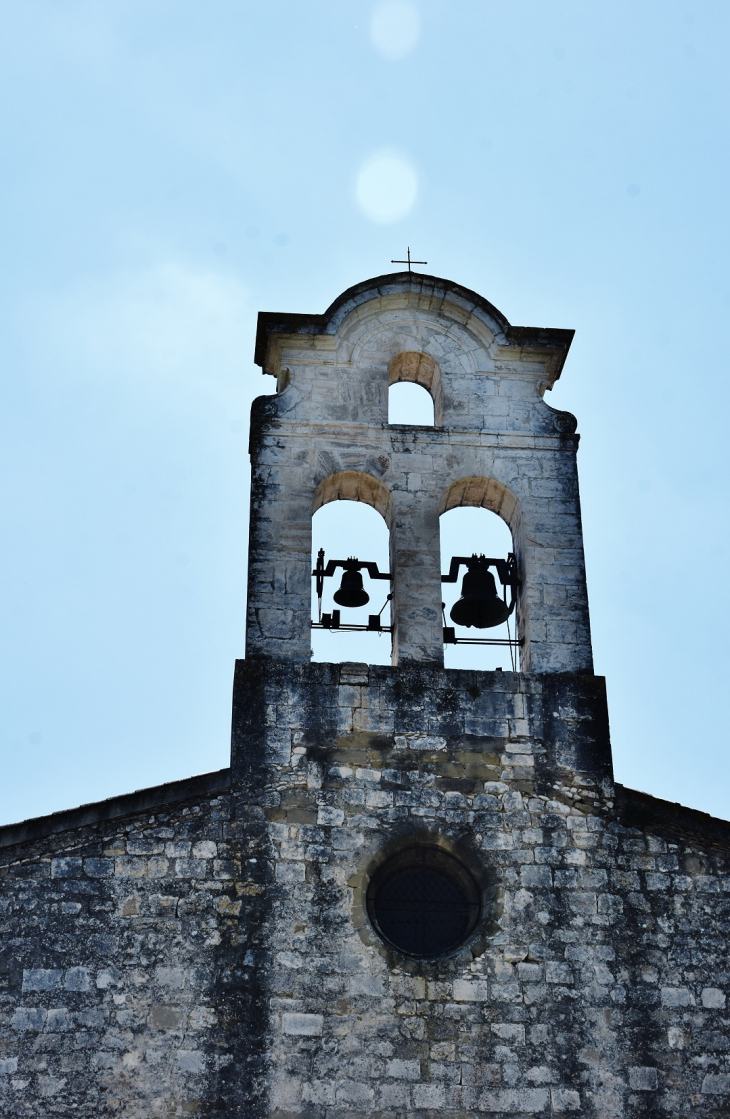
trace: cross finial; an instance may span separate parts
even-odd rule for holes
[[[413,264],[421,264],[425,265],[429,262],[425,261],[412,261],[410,254],[410,246],[407,249],[407,260],[391,260],[391,263],[407,263],[409,273],[412,271],[411,266]]]

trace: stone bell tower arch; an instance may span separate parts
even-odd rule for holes
[[[390,530],[393,585],[393,664],[443,664],[439,531],[439,514],[457,506],[479,506],[501,515],[512,532],[519,573],[517,615],[524,672],[591,672],[592,658],[576,463],[578,440],[575,418],[548,406],[542,398],[560,374],[574,332],[568,330],[513,327],[487,300],[453,282],[408,272],[368,280],[344,292],[323,315],[259,314],[255,361],[277,380],[277,396],[260,398],[254,405],[251,433],[252,485],[246,654],[302,662],[310,659],[311,517],[322,502],[339,496],[364,501],[381,511]],[[388,424],[388,386],[402,380],[421,384],[433,396],[436,425],[432,428]]]

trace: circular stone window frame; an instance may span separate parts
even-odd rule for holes
[[[347,882],[353,890],[353,923],[364,944],[375,949],[389,961],[391,967],[399,966],[409,972],[421,972],[424,966],[463,964],[464,960],[476,958],[484,953],[491,938],[501,931],[498,923],[502,910],[502,892],[495,873],[465,844],[442,834],[423,831],[401,835],[384,844],[376,853],[366,855],[357,873]],[[411,955],[396,946],[381,933],[372,914],[368,899],[371,892],[385,875],[390,864],[395,863],[398,870],[407,868],[409,853],[418,854],[417,864],[422,866],[424,849],[430,852],[434,865],[453,872],[477,910],[461,942],[444,954],[436,956]]]

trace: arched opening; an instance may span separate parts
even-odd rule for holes
[[[388,369],[389,390],[388,395],[388,423],[424,426],[433,426],[442,424],[441,405],[441,374],[437,363],[427,354],[415,351],[406,351],[398,354],[390,361]]]
[[[428,391],[422,387],[412,383],[402,382],[390,386],[388,393],[388,424],[403,424],[435,427],[434,403]]]
[[[384,574],[390,572],[389,528],[392,512],[392,498],[386,487],[370,474],[346,470],[325,479],[317,489],[313,505],[312,540],[312,571],[316,567],[320,548],[324,551],[324,564],[332,560],[347,560],[351,557],[377,565],[378,572]],[[312,628],[312,660],[320,662],[358,661],[373,664],[391,664],[390,601],[391,583],[386,579],[373,578],[367,569],[361,569],[362,589],[370,600],[360,606],[342,606],[334,597],[342,587],[343,567],[338,567],[332,576],[323,580],[321,601],[317,594],[316,580],[312,578],[312,620],[330,619],[328,628]],[[381,630],[367,629],[370,619],[378,614],[380,619]],[[331,626],[335,611],[339,611],[338,626]],[[362,626],[361,630],[348,630],[346,626]]]
[[[449,489],[443,499],[440,526],[440,539],[442,574],[448,574],[453,557],[470,557],[474,554],[504,560],[517,549],[512,539],[520,515],[516,499],[506,488],[493,480],[478,478],[469,478],[456,483]],[[456,583],[442,583],[445,620],[445,626],[453,628],[458,644],[445,643],[444,654],[446,668],[519,671],[519,650],[505,643],[518,639],[516,610],[503,623],[487,628],[468,627],[456,624],[450,615],[461,595],[466,568],[461,566]],[[511,592],[508,587],[505,594],[497,569],[490,568],[499,597],[511,601]],[[462,644],[460,640],[499,642],[506,644]]]

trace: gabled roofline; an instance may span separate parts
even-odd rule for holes
[[[34,843],[62,833],[132,817],[144,812],[156,811],[186,802],[193,802],[227,793],[231,787],[231,769],[220,770],[156,786],[67,810],[0,827],[0,850]],[[615,783],[615,804],[618,819],[623,825],[666,837],[671,841],[681,843],[700,843],[708,849],[730,850],[730,822],[679,804],[661,799]]]
[[[660,836],[679,844],[701,843],[707,850],[720,850],[726,853],[730,847],[730,821],[715,817],[700,810],[689,808],[678,803],[657,798],[649,794],[615,783],[615,805],[619,820],[624,826]]]
[[[0,850],[20,844],[29,844],[52,835],[125,818],[144,812],[155,811],[188,800],[194,801],[227,792],[230,788],[230,768],[220,770],[152,787],[74,808],[0,827]]]
[[[451,294],[460,302],[480,311],[497,324],[502,334],[501,343],[518,347],[553,351],[551,364],[555,380],[559,376],[575,332],[569,329],[543,328],[512,326],[503,314],[481,295],[452,281],[443,278],[411,272],[401,272],[382,275],[360,282],[340,294],[323,314],[311,314],[260,312],[258,316],[254,361],[263,368],[265,363],[269,336],[273,334],[306,334],[313,335],[333,333],[339,323],[349,311],[373,298],[396,291],[413,291],[437,297]]]

